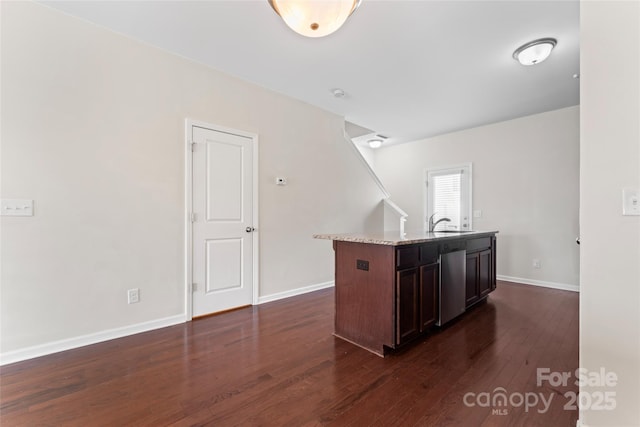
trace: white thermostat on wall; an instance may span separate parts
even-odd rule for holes
[[[623,215],[640,215],[640,190],[636,189],[626,188],[623,191]]]
[[[283,186],[287,184],[287,182],[286,178],[282,177],[276,177],[275,181],[276,185],[278,185]]]

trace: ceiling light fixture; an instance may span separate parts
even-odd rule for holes
[[[360,4],[361,0],[289,0],[268,0],[269,4],[291,29],[300,34],[307,37],[322,37],[331,34],[340,28],[351,14],[357,9]]]
[[[535,65],[545,60],[550,54],[557,43],[557,40],[553,38],[543,38],[535,40],[524,45],[515,50],[513,54],[513,58],[519,61],[523,65]]]
[[[337,98],[341,98],[345,97],[346,93],[342,89],[338,88],[336,88],[332,90],[333,95]]]
[[[371,139],[367,141],[369,146],[374,149],[377,148],[378,148],[382,145],[383,141],[382,139]]]

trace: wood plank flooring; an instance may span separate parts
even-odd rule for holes
[[[565,387],[536,386],[536,368],[573,372],[578,366],[578,293],[500,282],[488,300],[449,326],[383,359],[333,336],[334,307],[332,288],[170,327],[18,363],[0,368],[0,426],[68,425],[81,426],[176,425],[257,426],[575,426],[577,411],[564,409],[566,392],[578,392],[572,381]],[[527,409],[518,402],[527,392],[553,399],[547,412],[542,403]],[[501,390],[512,400],[504,406],[484,406],[484,397],[494,398]]]

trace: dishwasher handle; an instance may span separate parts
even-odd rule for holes
[[[440,253],[443,254],[460,251],[462,250],[466,250],[466,240],[453,240],[451,241],[446,241],[441,243],[440,248]]]

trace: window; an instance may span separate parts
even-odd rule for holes
[[[461,166],[438,169],[431,169],[426,171],[425,212],[425,230],[428,230],[429,218],[435,214],[433,221],[435,222],[443,218],[447,218],[451,221],[443,221],[436,226],[435,230],[458,230],[463,231],[472,229],[471,218],[471,163]]]

